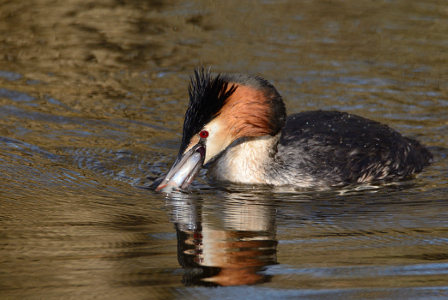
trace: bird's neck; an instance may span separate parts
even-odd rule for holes
[[[269,183],[267,177],[267,168],[273,164],[279,138],[280,134],[274,136],[267,135],[259,137],[247,138],[242,141],[238,141],[228,147],[225,151],[209,168],[209,173],[215,180],[249,184],[264,184]]]

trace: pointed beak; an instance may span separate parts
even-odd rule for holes
[[[169,171],[166,176],[158,186],[155,190],[168,193],[175,189],[184,189],[188,187],[194,179],[194,178],[198,173],[203,165],[205,157],[206,150],[204,142],[199,142],[188,151],[178,158]]]

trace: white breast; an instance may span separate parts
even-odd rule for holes
[[[230,145],[225,151],[223,155],[209,168],[209,175],[220,181],[227,181],[236,183],[253,184],[268,184],[266,176],[265,169],[269,164],[272,159],[275,145],[279,137],[265,136],[262,137],[252,138],[241,142]]]

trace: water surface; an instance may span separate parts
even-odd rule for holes
[[[445,1],[228,1],[61,1],[35,0],[0,2],[0,296],[4,298],[111,298],[128,299],[169,298],[234,299],[285,298],[328,299],[444,299],[448,297],[448,77],[448,12]],[[326,191],[299,191],[248,186],[216,186],[208,182],[204,171],[189,193],[177,193],[168,198],[147,188],[171,165],[179,145],[189,77],[196,65],[212,66],[213,71],[259,74],[272,82],[283,96],[289,113],[315,109],[339,109],[380,121],[426,144],[434,154],[434,163],[413,180],[380,187]]]

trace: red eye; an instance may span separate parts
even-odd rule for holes
[[[206,138],[209,136],[209,132],[206,130],[201,130],[199,134],[201,138],[205,139]]]

